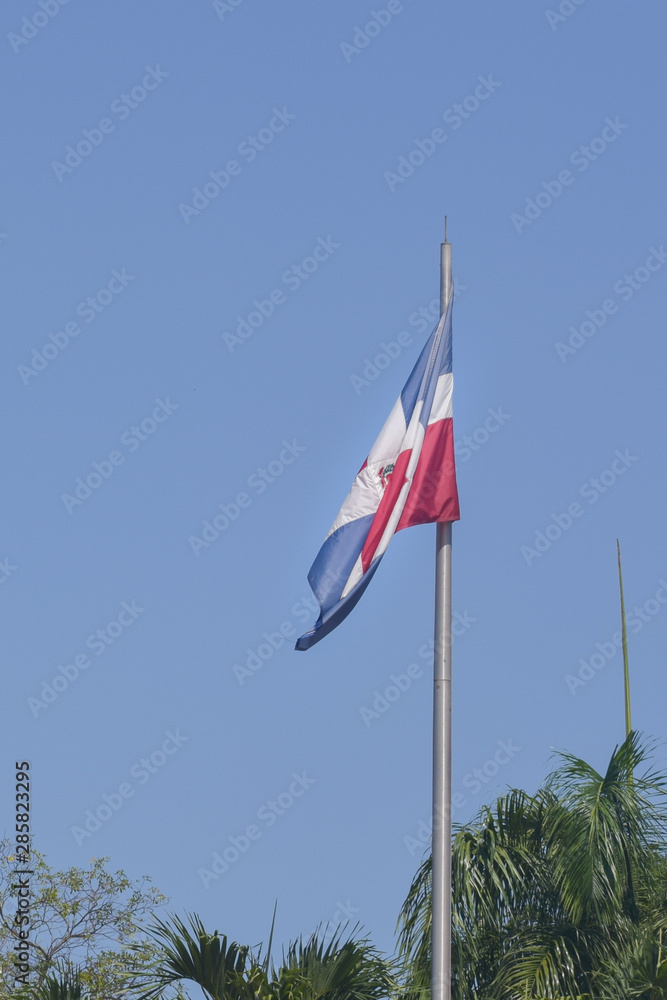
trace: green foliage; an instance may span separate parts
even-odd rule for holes
[[[51,973],[37,989],[34,995],[36,1000],[86,1000],[84,989],[79,971],[74,969],[67,969],[59,976]]]
[[[615,750],[604,775],[574,755],[562,754],[560,764],[534,797],[515,789],[500,797],[493,807],[484,807],[473,822],[456,830],[453,840],[453,1000],[537,1000],[580,997],[588,1000],[667,999],[667,956],[663,949],[663,928],[667,929],[667,884],[665,776],[646,767],[649,751],[633,733]],[[429,986],[430,950],[431,858],[420,866],[401,913],[399,951],[406,964],[410,995],[427,994]]]
[[[189,916],[189,926],[177,917],[154,923],[152,932],[161,947],[161,955],[155,967],[145,974],[151,985],[142,995],[141,1000],[158,1000],[165,988],[188,982],[198,985],[210,1000],[381,1000],[396,989],[391,967],[366,940],[342,939],[341,928],[326,945],[317,931],[306,940],[301,938],[289,945],[278,967],[274,967],[269,952],[263,959],[260,952],[227,940],[217,932],[208,934],[198,916]]]
[[[379,1000],[395,989],[396,984],[392,974],[391,965],[366,940],[342,939],[341,928],[326,946],[316,931],[308,940],[299,939],[290,945],[279,967],[273,971],[270,993],[276,1000]]]
[[[110,872],[107,867],[107,859],[91,859],[90,867],[53,871],[41,854],[34,852],[31,856],[31,927],[27,946],[31,971],[30,988],[25,995],[31,1000],[46,998],[50,1000],[114,1000],[135,995],[140,970],[151,962],[157,949],[151,938],[140,930],[140,922],[167,901],[150,883],[150,879],[130,880],[123,871]],[[0,844],[0,996],[22,1000],[21,991],[15,990],[13,950],[18,940],[14,917],[16,910],[16,896],[12,886],[16,864],[9,841]]]
[[[183,981],[197,983],[214,1000],[241,1000],[246,995],[244,974],[248,963],[249,948],[228,941],[226,935],[219,936],[217,929],[212,935],[206,931],[198,916],[189,916],[190,928],[179,917],[173,917],[169,923],[159,920],[154,921],[152,932],[161,949],[156,967],[146,971],[144,976],[153,981],[150,987],[141,994],[141,1000],[151,1000],[162,996],[165,988]]]

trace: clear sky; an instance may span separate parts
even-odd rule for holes
[[[306,576],[320,544],[437,317],[439,246],[447,213],[458,293],[454,314],[455,425],[462,518],[454,528],[455,820],[465,821],[508,784],[535,789],[549,768],[552,748],[566,748],[602,767],[624,732],[615,539],[621,537],[630,628],[634,725],[658,740],[657,760],[666,766],[664,663],[667,615],[665,512],[665,296],[667,281],[664,116],[664,3],[646,0],[639,11],[619,0],[438,3],[428,0],[267,3],[257,0],[91,4],[6,0],[1,15],[4,158],[0,231],[5,310],[0,396],[4,428],[0,590],[3,662],[0,816],[12,832],[14,760],[31,760],[35,846],[59,867],[106,855],[133,876],[149,873],[180,913],[188,909],[241,942],[265,938],[277,898],[279,941],[339,916],[362,922],[379,946],[391,950],[396,914],[424,850],[430,807],[430,723],[434,526],[398,534],[364,598],[346,622],[308,654],[292,652],[293,639],[314,621]]]

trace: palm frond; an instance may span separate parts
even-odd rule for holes
[[[252,1000],[254,994],[248,988],[244,975],[247,967],[250,949],[235,942],[228,942],[227,936],[207,933],[200,918],[196,915],[188,915],[189,926],[175,915],[166,921],[156,918],[149,931],[161,947],[161,954],[157,965],[144,974],[152,981],[152,985],[140,996],[139,1000],[157,1000],[167,987],[185,981],[197,984],[211,1000]]]
[[[616,968],[622,982],[634,982],[646,992],[618,994],[618,1000],[633,996],[648,1000],[662,996],[662,938],[643,943],[643,951],[627,951],[639,929],[649,920],[667,923],[667,777],[649,765],[652,748],[634,732],[614,750],[603,774],[573,754],[560,753],[558,766],[535,795],[512,789],[462,827],[455,828],[452,848],[453,1000],[535,1000],[542,997],[590,997],[596,1000],[617,1000],[604,979],[604,969]],[[428,995],[430,966],[431,898],[431,861],[428,857],[417,871],[398,919],[398,955],[403,963],[405,1000],[420,1000]]]
[[[397,987],[390,963],[375,950],[367,939],[353,938],[356,926],[344,940],[345,926],[340,926],[328,940],[320,927],[308,939],[300,938],[289,944],[279,968],[274,971],[270,990],[280,1000],[381,1000]]]
[[[86,1000],[79,970],[72,966],[67,966],[50,973],[31,993],[33,1000]]]

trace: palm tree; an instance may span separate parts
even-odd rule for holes
[[[193,914],[186,923],[176,916],[167,921],[156,920],[151,931],[161,948],[161,955],[156,966],[146,974],[152,983],[139,1000],[159,1000],[166,988],[189,982],[198,985],[209,1000],[383,1000],[395,987],[390,965],[365,939],[342,938],[342,927],[326,945],[317,929],[306,941],[302,937],[289,945],[277,969],[271,963],[271,933],[266,956],[262,958],[261,952],[228,940],[223,934],[207,932],[200,918]]]
[[[161,947],[157,964],[145,973],[152,985],[141,995],[140,1000],[156,1000],[161,997],[167,987],[176,986],[184,981],[198,984],[211,1000],[245,1000],[250,997],[245,988],[250,949],[235,942],[228,942],[227,937],[219,935],[217,929],[212,935],[206,931],[199,917],[195,915],[189,917],[189,926],[177,916],[166,922],[156,917],[150,932]]]
[[[100,995],[93,987],[87,986],[81,969],[71,964],[67,964],[56,968],[41,979],[35,986],[23,987],[12,993],[13,1000],[96,1000]],[[121,994],[114,990],[114,1000],[120,1000]],[[136,993],[132,991],[126,995],[136,997]],[[110,996],[105,989],[104,996]]]
[[[653,926],[648,922],[637,931],[621,948],[615,960],[611,962],[601,977],[601,991],[614,1000],[637,1000],[664,1000],[667,996],[667,927],[664,917]]]
[[[49,976],[45,982],[39,989],[36,995],[36,1000],[85,1000],[82,987],[78,976],[72,979],[53,976]]]
[[[79,970],[71,966],[67,966],[59,971],[50,973],[37,986],[18,990],[13,995],[19,1000],[24,997],[28,1000],[88,1000],[81,981]]]
[[[604,776],[572,754],[561,754],[561,762],[535,796],[515,789],[500,797],[493,807],[484,807],[472,823],[456,829],[453,839],[453,997],[457,1000],[526,1000],[530,998],[589,998],[593,1000],[624,1000],[631,996],[649,1000],[667,996],[667,887],[665,776],[647,768],[638,776],[650,753],[633,732],[623,744],[615,749]],[[399,952],[406,965],[409,994],[428,993],[430,957],[430,857],[418,870],[400,915]]]

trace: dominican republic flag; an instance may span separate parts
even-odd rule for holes
[[[296,650],[308,650],[344,620],[356,605],[374,574],[395,532],[413,525],[459,520],[459,508],[455,472],[452,418],[452,295],[447,310],[431,335],[370,453],[359,472],[309,572],[308,580],[322,610],[314,626],[297,641]]]

